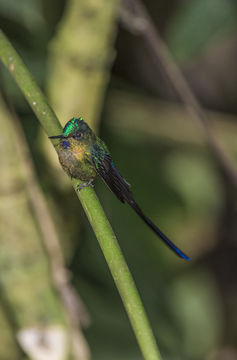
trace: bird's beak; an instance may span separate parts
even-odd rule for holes
[[[53,139],[59,139],[57,138],[62,139],[66,138],[66,137],[62,135],[58,135],[56,136],[51,136],[48,138]]]

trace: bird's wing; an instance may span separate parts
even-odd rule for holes
[[[115,166],[109,153],[105,152],[101,154],[101,150],[98,152],[97,148],[93,148],[91,160],[96,171],[103,179],[107,185],[111,190],[118,198],[123,203],[128,200],[131,196],[130,185],[122,176],[118,170]]]

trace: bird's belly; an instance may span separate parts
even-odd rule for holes
[[[82,153],[77,152],[68,150],[64,151],[60,151],[59,154],[59,160],[64,170],[69,175],[74,178],[79,179],[83,181],[88,181],[94,178],[96,175],[94,168]]]

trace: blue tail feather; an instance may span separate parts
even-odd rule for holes
[[[142,219],[155,233],[155,234],[159,236],[162,241],[175,253],[180,257],[188,261],[191,259],[185,254],[161,231],[150,219],[145,216],[140,208],[134,200],[127,201],[130,205]]]

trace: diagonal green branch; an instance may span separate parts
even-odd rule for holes
[[[100,245],[113,277],[122,299],[144,358],[147,360],[161,360],[161,356],[158,349],[150,326],[137,290],[124,258],[112,229],[101,206],[93,189],[88,187],[77,193],[79,198],[86,213]],[[56,116],[48,104],[45,96],[44,96],[19,56],[1,30],[0,33],[0,59],[8,69],[20,88],[44,129],[48,136],[54,135],[61,132],[62,128]],[[72,181],[75,191],[80,182],[74,179]]]

